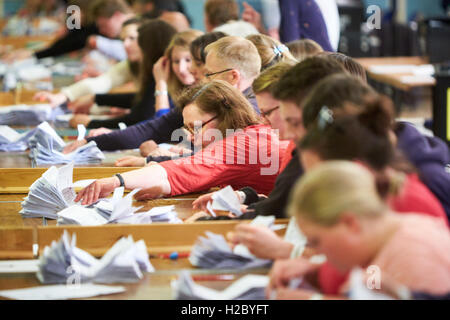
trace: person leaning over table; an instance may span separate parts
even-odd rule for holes
[[[202,69],[205,74],[205,81],[218,80],[222,80],[226,81],[242,92],[258,114],[260,113],[251,86],[255,78],[259,75],[261,67],[261,59],[255,46],[250,41],[240,37],[233,37],[230,36],[221,38],[205,47],[206,62]],[[129,127],[124,130],[117,131],[91,138],[84,139],[70,144],[64,149],[64,153],[68,153],[78,148],[91,141],[95,141],[100,150],[104,150],[108,151],[138,148],[142,143],[148,140],[153,140],[157,143],[172,142],[180,142],[172,140],[172,133],[176,130],[183,126],[183,118],[181,113],[176,107],[168,113],[157,119],[146,121],[140,124]]]
[[[309,171],[297,184],[290,199],[289,210],[290,214],[296,217],[299,225],[308,239],[309,246],[315,249],[318,253],[325,254],[330,264],[342,272],[350,272],[354,267],[365,268],[376,267],[382,277],[406,287],[410,290],[436,296],[443,296],[450,292],[450,234],[446,225],[441,219],[412,213],[408,214],[399,214],[387,207],[378,194],[374,175],[360,164],[346,161],[328,161]],[[308,278],[309,274],[315,267],[301,259],[277,260],[270,273],[270,281],[266,290],[267,296],[279,299],[310,299],[318,295],[313,291],[289,288],[290,280],[299,277]],[[325,299],[339,297],[344,298],[349,286],[347,282],[336,296],[320,296]]]
[[[116,188],[122,185],[128,189],[143,188],[134,196],[138,200],[157,198],[163,196],[171,196],[202,191],[217,186],[230,185],[236,188],[251,186],[261,193],[268,193],[272,189],[280,168],[280,164],[287,145],[279,140],[277,135],[269,126],[262,124],[259,116],[241,92],[224,81],[215,80],[206,84],[187,89],[180,99],[185,130],[189,133],[188,137],[196,148],[201,149],[192,156],[150,165],[142,169],[131,171],[109,178],[99,179],[78,193],[75,201],[82,200],[82,204],[90,204],[109,194]]]

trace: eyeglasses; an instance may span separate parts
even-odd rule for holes
[[[200,127],[196,126],[195,125],[194,129],[191,128],[186,125],[183,126],[183,128],[191,134],[194,135],[198,134],[203,127],[212,121],[218,118],[218,116],[214,116],[214,117],[202,124]]]
[[[268,117],[276,110],[280,108],[280,106],[277,106],[267,111],[263,112],[261,112],[261,116],[264,117]]]
[[[206,77],[208,78],[214,75],[215,75],[231,71],[232,70],[234,69],[231,68],[230,68],[220,71],[212,73],[206,73],[205,76]]]

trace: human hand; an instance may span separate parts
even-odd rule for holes
[[[88,114],[90,109],[94,103],[95,97],[94,95],[86,95],[81,97],[70,103],[69,102],[68,109],[70,110],[75,114]]]
[[[89,131],[88,137],[94,137],[105,134],[111,133],[113,130],[106,128],[105,128],[101,127],[103,128],[93,129]]]
[[[64,94],[60,93],[53,94],[53,93],[45,91],[40,91],[42,92],[38,92],[33,96],[33,100],[43,102],[49,102],[49,104],[53,107],[59,106],[60,105],[68,101],[67,97]]]
[[[100,198],[108,196],[116,188],[120,186],[120,180],[116,177],[112,177],[110,178],[98,179],[85,188],[80,191],[74,201],[77,202],[81,200],[81,205],[89,205],[95,202]]]
[[[158,145],[152,140],[148,140],[140,145],[140,148],[139,146],[141,156],[145,157],[149,156],[152,151],[158,148]]]
[[[275,262],[269,274],[269,283],[266,289],[266,296],[270,297],[273,291],[282,288],[286,288],[289,286],[290,280],[297,278],[303,277],[312,271],[318,269],[321,265],[313,264],[306,259],[301,257],[295,259],[279,260]]]
[[[169,80],[170,68],[170,62],[168,58],[164,56],[163,56],[154,64],[153,69],[153,75],[156,83],[162,83],[160,82],[167,84],[168,80]]]
[[[93,35],[91,36],[89,36],[86,43],[87,43],[87,46],[92,49],[96,49],[97,47],[97,36]]]
[[[235,230],[227,234],[227,238],[233,245],[242,244],[246,246],[252,254],[261,259],[288,259],[294,246],[290,243],[285,241],[281,238],[273,231],[270,228],[262,226],[256,226],[244,223],[236,226]]]
[[[146,165],[146,159],[143,157],[130,156],[126,156],[119,159],[115,162],[115,166],[120,167],[142,167]]]
[[[87,126],[90,122],[91,120],[89,116],[84,114],[75,114],[69,121],[69,123],[70,127],[75,128],[77,128],[78,124],[82,124],[85,126]]]
[[[88,143],[87,142],[85,139],[81,139],[83,140],[78,140],[73,142],[69,144],[63,149],[63,153],[66,154],[70,153],[74,151],[84,145]]]

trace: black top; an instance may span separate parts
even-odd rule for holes
[[[102,106],[112,106],[121,108],[125,109],[129,109],[133,107],[135,96],[136,98],[136,93],[118,93],[116,94],[96,94],[94,100],[97,105]]]
[[[292,153],[292,158],[284,170],[277,177],[274,188],[267,198],[265,198],[248,206],[247,210],[249,211],[240,216],[239,219],[254,219],[256,216],[261,215],[265,216],[274,215],[277,219],[289,217],[286,211],[290,194],[297,180],[302,176],[304,171],[300,163],[296,149]],[[258,197],[255,191],[254,195],[247,187],[240,190],[245,192],[247,196],[251,196],[254,200]],[[199,220],[218,220],[214,217],[208,217],[199,218]]]
[[[117,128],[119,123],[122,122],[126,124],[127,126],[131,126],[135,124],[150,118],[154,116],[155,112],[155,96],[154,98],[155,84],[153,80],[152,80],[142,99],[139,102],[132,104],[130,113],[123,116],[117,117],[112,119],[104,120],[93,120],[88,124],[87,128],[91,129],[96,128],[104,127],[113,129]],[[135,96],[132,94],[119,94],[116,96],[123,98],[130,99],[130,97]],[[114,106],[117,104],[108,104]],[[122,100],[117,102],[123,102]]]
[[[87,40],[89,36],[99,34],[98,28],[95,23],[84,26],[78,29],[69,30],[66,35],[54,42],[51,46],[46,49],[39,51],[35,53],[36,58],[40,59],[48,57],[53,57],[58,56],[75,51],[79,50],[84,48]]]

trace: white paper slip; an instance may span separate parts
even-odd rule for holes
[[[125,123],[121,122],[118,124],[120,130],[124,130],[128,127],[127,126]]]
[[[38,258],[33,260],[10,260],[0,261],[0,273],[34,273],[38,271],[38,266],[39,262]]]
[[[86,127],[82,124],[78,124],[77,128],[78,130],[78,135],[77,140],[79,141],[83,140],[86,134]]]
[[[239,217],[243,214],[240,208],[241,205],[238,198],[236,194],[233,190],[231,186],[228,186],[218,191],[213,193],[212,198],[212,203],[210,206],[206,205],[208,210],[214,217],[215,215],[214,210],[229,211]]]
[[[425,75],[412,75],[410,76],[402,76],[401,78],[401,82],[407,84],[418,84],[416,83],[425,84],[429,84],[431,85],[435,83],[436,81],[436,79],[434,77]]]
[[[109,286],[93,284],[67,285],[56,285],[42,286],[30,288],[0,291],[0,296],[2,296],[10,299],[23,300],[57,300],[76,299],[93,297],[103,295],[115,294],[125,292],[125,288],[122,286]]]
[[[410,73],[414,73],[414,71],[419,67],[416,65],[375,65],[377,66],[372,66],[368,69],[372,72],[378,74],[397,74]]]
[[[172,287],[175,299],[182,300],[261,300],[265,300],[265,289],[269,282],[269,277],[260,275],[247,275],[236,281],[224,290],[223,291],[219,291],[205,287],[195,283],[190,276],[188,271],[182,271],[179,275],[178,279],[172,283]]]

